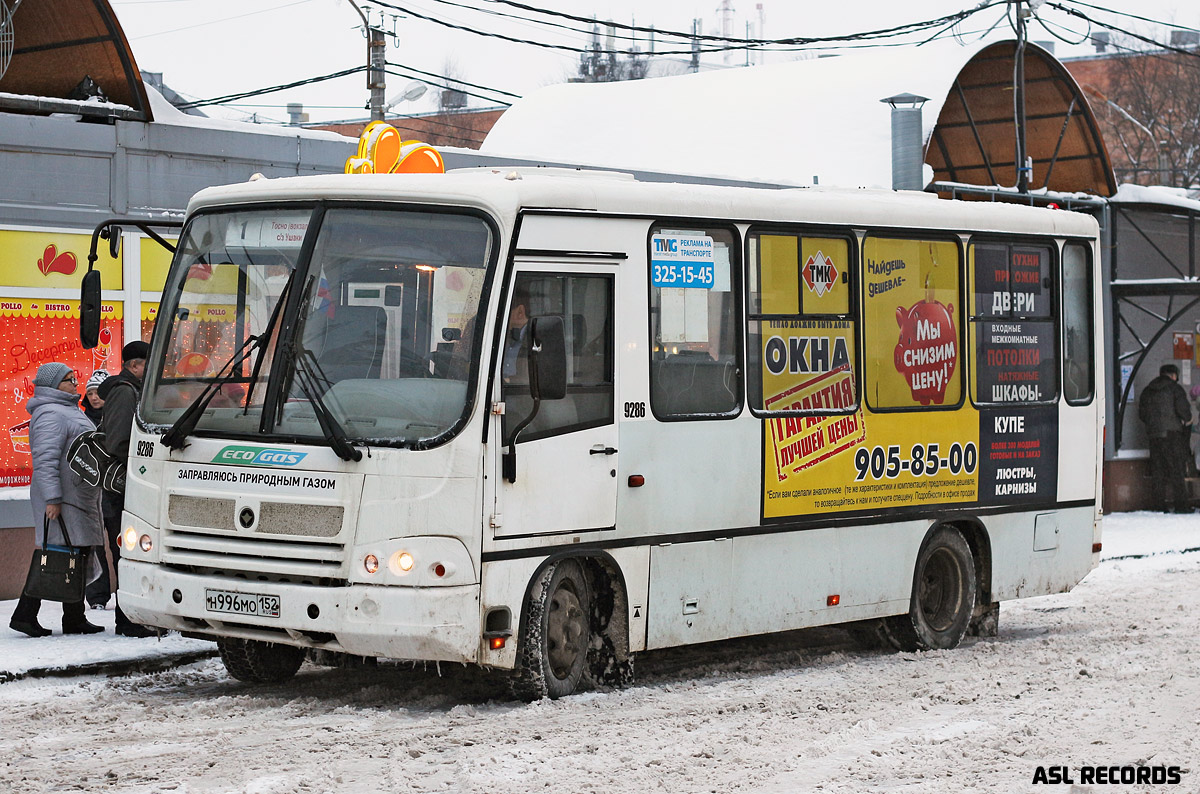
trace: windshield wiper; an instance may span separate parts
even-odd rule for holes
[[[317,379],[318,372],[324,382],[329,382],[320,368],[313,353],[302,345],[298,345],[294,348],[298,351],[293,361],[295,377],[295,381],[313,407],[318,422],[329,445],[341,460],[358,462],[362,457],[362,453],[349,442],[346,432],[321,397],[320,385]]]
[[[294,269],[290,274],[266,324],[261,334],[251,335],[220,369],[214,379],[188,407],[160,439],[160,443],[174,450],[186,447],[186,439],[194,430],[207,406],[225,384],[230,382],[241,363],[245,361],[257,347],[259,354],[254,363],[251,380],[247,392],[245,406],[247,411],[260,369],[263,351],[272,334],[295,278],[298,269]]]

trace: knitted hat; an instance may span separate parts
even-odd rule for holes
[[[49,362],[38,367],[33,383],[34,386],[48,386],[56,389],[65,379],[73,373],[72,368],[67,364],[56,362]]]
[[[137,359],[143,359],[147,358],[149,350],[149,346],[146,342],[139,340],[135,340],[125,345],[122,350],[122,361],[126,362]]]
[[[97,388],[101,383],[109,377],[109,372],[102,370],[98,370],[93,373],[87,381],[85,391]]]

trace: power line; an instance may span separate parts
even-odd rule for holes
[[[386,65],[406,69],[410,71],[436,79],[456,83],[470,87],[518,99],[522,96],[518,94],[468,82],[454,77],[428,72],[406,65],[387,62]]]
[[[654,55],[691,55],[695,52],[712,53],[751,49],[779,52],[801,50],[807,45],[825,43],[892,38],[963,20],[984,9],[1007,2],[1007,0],[986,0],[975,7],[931,20],[846,35],[821,37],[797,37],[769,40],[728,39],[721,37],[666,32],[670,35],[688,39],[697,39],[732,43],[726,45],[659,51]],[[449,22],[385,0],[369,0],[374,3],[441,26],[485,37],[550,49],[579,53],[592,53],[592,49],[519,38]],[[646,55],[642,50],[608,51],[616,55]],[[635,26],[620,25],[623,29],[651,30]]]
[[[1176,24],[1171,22],[1156,20],[1130,13],[1095,5],[1079,0],[1066,0],[1066,2],[1119,16],[1126,17],[1140,21],[1165,27],[1169,27],[1185,31],[1196,32],[1200,32],[1198,29]]]
[[[224,104],[237,100],[334,79],[364,71],[368,68],[365,64],[337,72],[283,84],[202,100],[189,102],[176,106],[183,110],[212,105]]]
[[[198,23],[174,29],[147,34],[135,37],[131,40],[138,41],[158,36],[184,31],[252,16],[310,2],[312,0],[298,0],[281,5],[224,18]]]
[[[508,108],[512,103],[500,100],[462,89],[449,87],[445,87],[460,93],[487,101],[503,105]],[[421,79],[419,78],[414,78],[414,74],[407,74],[387,69],[387,73],[402,77],[406,77],[412,79]],[[387,62],[386,65],[395,69],[403,69],[408,70],[411,68],[401,65]],[[509,95],[518,98],[521,98],[515,95]],[[483,88],[486,90],[493,90],[491,89]],[[413,72],[417,70],[409,70]]]
[[[1111,30],[1152,45],[1162,50],[1193,57],[1200,58],[1200,52],[1163,43],[1149,37],[1121,27],[1094,19],[1078,10],[1064,6],[1056,2],[1050,2],[1045,5],[1087,21],[1093,25]]]

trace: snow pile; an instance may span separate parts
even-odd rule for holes
[[[1,685],[0,790],[39,792],[51,787],[140,792],[535,792],[823,792],[828,794],[1053,791],[1191,792],[1200,789],[1198,637],[1200,633],[1200,552],[1200,517],[1137,513],[1107,519],[1102,563],[1070,593],[1003,604],[999,637],[969,640],[956,650],[909,654],[857,648],[836,628],[797,632],[640,654],[635,686],[525,705],[508,701],[499,678],[462,666],[382,666],[335,670],[307,666],[288,684],[255,687],[230,680],[215,659],[161,673],[120,678],[28,679]],[[1032,786],[1037,769],[1064,765],[1077,783],[1083,767],[1179,767],[1182,786]],[[18,644],[65,646],[57,637]]]

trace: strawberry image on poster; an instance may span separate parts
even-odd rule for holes
[[[894,352],[895,369],[904,376],[909,386],[913,400],[923,405],[942,404],[958,359],[957,333],[953,318],[953,304],[945,305],[938,301],[927,298],[906,309],[902,306],[897,307],[897,321],[899,328],[899,337]]]

